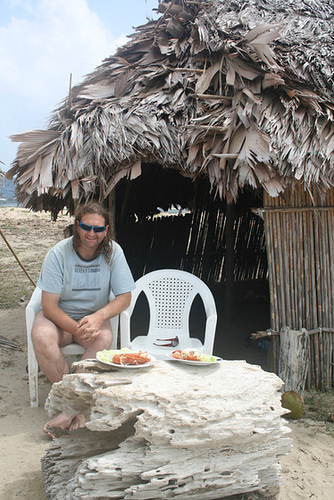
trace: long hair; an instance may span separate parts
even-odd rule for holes
[[[102,205],[97,202],[92,201],[78,207],[75,213],[75,219],[73,229],[73,244],[75,251],[78,251],[80,244],[80,239],[77,228],[77,222],[81,222],[82,217],[87,214],[96,214],[100,215],[104,218],[105,224],[109,226],[105,237],[100,244],[97,253],[97,255],[103,254],[105,258],[107,263],[109,264],[111,256],[112,250],[112,241],[114,238],[114,229],[111,224],[110,214]]]

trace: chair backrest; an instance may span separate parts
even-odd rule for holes
[[[163,269],[148,273],[136,281],[136,288],[132,293],[132,298],[129,313],[131,315],[140,294],[144,293],[147,298],[150,314],[149,330],[147,336],[153,340],[159,337],[175,335],[181,337],[189,337],[189,317],[192,305],[194,300],[197,295],[201,297],[207,317],[217,314],[214,299],[210,290],[205,283],[195,276],[187,272],[173,269]]]

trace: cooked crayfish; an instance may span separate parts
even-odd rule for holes
[[[138,352],[130,352],[120,353],[115,355],[112,360],[113,363],[121,365],[139,365],[147,363],[151,361],[151,359],[147,352],[140,351]]]
[[[172,356],[176,359],[180,359],[190,361],[201,361],[201,355],[199,352],[193,351],[189,351],[175,350],[177,351],[173,351]]]

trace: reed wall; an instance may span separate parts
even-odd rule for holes
[[[266,244],[267,247],[272,329],[278,332],[285,326],[295,330],[304,328],[310,332],[311,363],[308,375],[308,385],[318,387],[333,383],[334,289],[332,285],[334,281],[334,189],[329,190],[324,199],[316,192],[305,191],[300,183],[292,189],[287,190],[282,197],[274,198],[264,195],[264,207],[262,211],[264,220]],[[278,360],[279,338],[277,335],[273,340],[274,344],[274,370],[278,372]]]

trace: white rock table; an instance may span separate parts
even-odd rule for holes
[[[68,414],[85,413],[86,427],[59,437],[54,440],[42,461],[47,497],[51,499],[160,499],[167,498],[217,499],[240,493],[278,486],[280,482],[279,456],[290,453],[292,440],[286,434],[290,431],[281,415],[287,412],[281,407],[279,390],[283,382],[274,374],[263,371],[260,367],[241,361],[225,361],[211,366],[197,367],[170,361],[158,361],[153,367],[135,370],[122,369],[101,373],[79,373],[66,376],[63,381],[53,385],[45,406],[51,417],[63,409]],[[81,367],[94,368],[98,363],[84,362]]]

